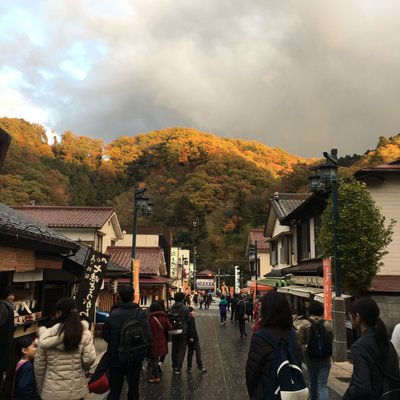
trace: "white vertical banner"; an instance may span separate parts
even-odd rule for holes
[[[177,247],[172,247],[171,249],[170,268],[170,278],[174,279],[174,280],[178,278],[178,264],[179,252],[179,248]]]
[[[240,292],[239,277],[239,266],[235,266],[235,293],[239,293]]]

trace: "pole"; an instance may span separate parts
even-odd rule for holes
[[[254,298],[258,297],[257,296],[257,287],[258,269],[258,243],[256,239],[255,244],[255,294]]]
[[[338,234],[339,217],[338,196],[338,185],[336,179],[332,181],[332,194],[333,216],[333,237],[334,253],[335,275],[335,291],[337,297],[341,297],[342,293],[341,274],[340,262],[339,257]]]
[[[136,256],[136,244],[137,224],[138,212],[137,201],[137,197],[139,193],[138,189],[136,187],[134,190],[134,200],[133,221],[132,239],[131,260],[131,268],[130,281],[132,288],[134,284],[134,277],[133,279],[134,271],[134,263]]]
[[[194,221],[192,223],[193,228],[192,233],[192,237],[193,255],[193,288],[196,293],[197,290],[197,275],[196,256],[196,250],[194,236],[194,232],[198,222]]]

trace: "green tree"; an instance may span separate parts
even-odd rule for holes
[[[373,278],[382,266],[382,258],[387,253],[386,248],[391,241],[395,221],[391,220],[388,224],[385,224],[385,218],[375,203],[367,189],[366,184],[353,180],[346,182],[341,182],[338,191],[339,216],[338,237],[339,260],[342,272],[343,289],[354,295],[358,295],[369,289]],[[322,224],[317,241],[317,246],[320,246],[322,257],[328,257],[333,255],[333,229],[332,206],[332,199],[331,197],[322,216]]]

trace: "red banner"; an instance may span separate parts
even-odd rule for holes
[[[139,279],[140,269],[140,260],[138,259],[134,259],[136,260],[132,260],[133,264],[133,274],[134,302],[139,304],[140,300],[140,292]]]
[[[327,259],[323,259],[323,264],[324,296],[324,319],[327,320],[332,320],[332,290],[331,292],[332,287],[331,268],[331,258],[325,258]]]

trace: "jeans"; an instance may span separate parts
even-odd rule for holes
[[[139,400],[139,382],[140,374],[142,367],[142,361],[137,361],[139,362],[132,363],[128,366],[116,367],[109,367],[110,381],[110,391],[107,400],[119,400],[125,376],[126,376],[129,389],[128,390],[128,400]]]
[[[311,400],[318,400],[318,392],[319,394],[319,400],[328,400],[328,388],[327,386],[328,378],[331,366],[330,361],[329,363],[325,363],[317,365],[316,364],[312,365],[308,365],[307,368],[309,376],[309,385]]]
[[[227,315],[226,311],[220,311],[220,317],[221,323],[226,322],[226,319]]]
[[[182,369],[182,365],[185,357],[187,345],[187,334],[179,334],[181,335],[176,335],[172,336],[172,352],[171,356],[172,360],[173,368],[181,370]]]

